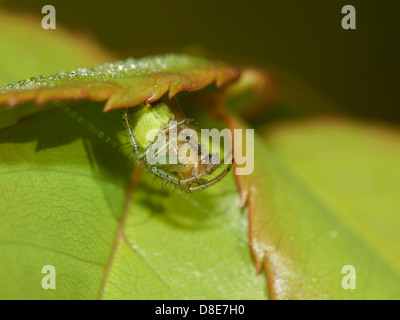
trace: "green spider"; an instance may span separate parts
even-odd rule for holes
[[[187,192],[193,192],[204,189],[215,184],[228,174],[233,165],[233,159],[226,165],[224,165],[224,159],[220,160],[218,154],[211,154],[200,141],[192,137],[183,141],[177,138],[181,133],[192,132],[200,132],[196,126],[197,120],[188,118],[176,122],[174,114],[165,102],[160,102],[156,104],[143,104],[134,108],[125,108],[123,114],[123,124],[127,132],[132,150],[138,161],[143,162],[148,171],[165,181]],[[166,153],[166,163],[152,163],[149,159],[149,154],[160,135],[164,135],[165,139],[156,150],[157,155],[163,148]],[[192,157],[187,156],[187,152],[183,155],[182,148],[186,144],[186,149]],[[151,129],[153,133],[148,134]],[[189,147],[193,153],[190,153]]]

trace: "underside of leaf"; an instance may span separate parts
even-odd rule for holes
[[[63,72],[50,76],[40,76],[8,85],[0,90],[0,104],[7,104],[11,107],[23,102],[34,101],[39,104],[52,100],[65,100],[86,98],[95,101],[107,101],[104,111],[127,107],[132,107],[144,102],[150,103],[159,100],[167,92],[171,98],[180,91],[194,91],[202,89],[214,82],[219,87],[226,83],[235,79],[239,76],[239,70],[217,62],[212,62],[205,59],[183,55],[169,54],[138,59],[132,59],[99,65],[91,68],[81,68],[68,72]]]

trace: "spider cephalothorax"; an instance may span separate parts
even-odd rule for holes
[[[209,152],[207,147],[200,141],[195,119],[184,119],[177,122],[173,113],[166,103],[161,102],[154,105],[146,104],[133,108],[125,109],[123,115],[123,122],[128,134],[132,149],[138,160],[143,162],[149,171],[166,182],[178,187],[188,192],[192,192],[206,188],[213,185],[224,177],[232,167],[233,160],[226,165],[224,159],[220,159],[218,153],[213,154]]]

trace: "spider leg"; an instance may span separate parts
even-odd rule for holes
[[[177,121],[177,126],[180,125],[188,123],[197,123],[197,120],[193,118],[185,118],[185,119],[178,122]]]
[[[210,164],[203,170],[198,173],[194,174],[192,177],[181,180],[180,183],[182,185],[189,184],[187,183],[193,182],[201,178],[207,174],[211,173],[215,170],[217,169],[221,162],[222,163],[223,163],[225,158],[223,158],[222,161],[214,162]],[[233,164],[234,160],[233,158],[227,169],[228,170],[230,170]],[[230,151],[230,156],[232,153],[232,151]]]
[[[219,181],[229,173],[233,165],[233,162],[229,164],[229,165],[224,172],[212,180],[199,186],[193,187],[186,185],[185,186],[181,185],[180,181],[181,179],[175,177],[169,174],[163,170],[160,170],[156,167],[154,167],[146,165],[147,169],[151,172],[156,176],[161,178],[175,186],[188,192],[193,192],[201,190],[213,185]]]
[[[141,155],[140,156],[141,150],[141,149],[136,140],[132,131],[129,119],[128,113],[128,109],[127,108],[124,110],[123,117],[123,124],[128,133],[128,135],[133,151],[139,160],[141,161],[142,159],[143,154]]]
[[[163,170],[160,170],[159,168],[146,164],[146,168],[152,173],[156,176],[162,178],[164,181],[168,181],[174,185],[180,187],[179,180],[179,179],[169,174]]]
[[[212,180],[204,184],[194,187],[188,186],[190,187],[186,188],[184,189],[189,192],[193,192],[201,190],[213,185],[219,181],[229,173],[233,165],[233,163],[231,163],[224,172]]]
[[[185,119],[180,121],[176,123],[176,127],[180,126],[187,123],[197,123],[197,120],[193,118],[187,118]],[[170,128],[169,127],[162,129],[162,132],[167,133],[168,133],[168,132]]]

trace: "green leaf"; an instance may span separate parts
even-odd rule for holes
[[[106,144],[89,130],[60,110],[56,109],[36,114],[13,126],[0,130],[0,198],[8,200],[0,202],[0,260],[7,262],[0,265],[0,298],[39,298],[122,299],[168,298],[185,299],[193,298],[224,299],[248,298],[261,299],[266,297],[264,276],[256,276],[247,243],[247,218],[239,209],[237,192],[232,175],[211,189],[193,197],[163,188],[158,180],[152,184],[153,176],[147,173],[141,180],[136,170],[131,183],[132,165],[128,158]],[[121,140],[120,112],[101,113],[102,104],[84,102],[72,108],[113,139]],[[57,290],[43,290],[41,286],[41,268],[46,265],[53,265],[57,271]]]
[[[107,101],[104,110],[108,111],[114,109],[135,106],[144,102],[150,103],[156,101],[169,91],[169,99],[182,90],[193,91],[202,89],[215,81],[218,87],[238,77],[238,70],[202,58],[173,54],[162,55],[137,59],[131,58],[127,60],[104,64],[89,68],[81,68],[68,72],[63,72],[50,76],[33,78],[8,85],[0,90],[0,104],[6,103],[11,106],[21,103],[34,100],[39,104],[52,100],[65,100],[86,98],[96,101]]]
[[[256,154],[254,175],[238,177],[243,201],[247,201],[250,218],[250,245],[259,270],[264,269],[267,278],[270,297],[278,299],[396,299],[400,297],[399,283],[400,258],[397,246],[400,239],[400,225],[398,217],[400,205],[397,196],[400,192],[398,164],[400,160],[400,136],[399,132],[347,121],[335,121],[310,120],[268,128],[264,141],[257,137],[255,146]],[[346,290],[342,289],[342,268],[347,265],[355,266],[356,273],[356,290]],[[232,127],[244,127],[236,120],[232,120]]]
[[[208,189],[201,194],[188,195],[184,193],[172,194],[152,184],[152,177],[148,175],[141,182],[134,193],[126,221],[123,225],[124,233],[118,236],[118,247],[108,275],[103,298],[108,299],[123,298],[166,299],[266,299],[264,275],[256,276],[247,241],[247,218],[239,208],[237,190],[231,175],[212,188]]]

